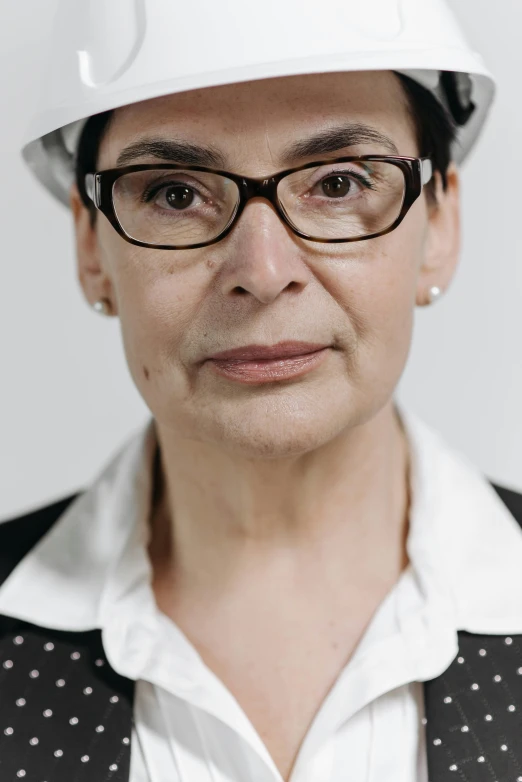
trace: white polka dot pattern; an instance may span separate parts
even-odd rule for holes
[[[100,632],[72,633],[44,630],[0,616],[0,760],[1,782],[23,777],[27,782],[93,782],[129,782],[130,744],[134,683],[117,675],[104,659]],[[429,782],[522,782],[522,653],[522,636],[479,636],[461,631],[459,635],[459,654],[444,675],[425,683],[426,714],[421,721],[427,737]],[[11,666],[2,665],[8,660],[12,662]]]
[[[128,782],[130,762],[130,742],[134,683],[116,674],[106,662],[99,630],[75,633],[43,629],[2,615],[0,619],[0,781],[9,782],[22,778],[28,782]]]
[[[443,675],[425,683],[426,735],[428,750],[428,775],[431,782],[522,782],[522,724],[522,636],[483,636],[461,631],[459,635],[459,655]]]

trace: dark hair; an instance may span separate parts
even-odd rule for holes
[[[75,174],[77,188],[84,204],[89,209],[91,226],[95,224],[97,210],[85,191],[85,174],[97,171],[97,161],[99,149],[104,136],[108,129],[115,110],[110,110],[89,117],[81,133],[78,145]]]
[[[401,74],[395,74],[402,84],[410,114],[416,130],[416,139],[420,156],[432,156],[434,170],[440,173],[444,190],[447,186],[446,172],[451,161],[451,147],[456,135],[456,125],[451,116],[430,92],[412,79]],[[95,223],[97,211],[85,191],[84,179],[85,174],[96,170],[98,153],[101,142],[109,127],[114,111],[110,110],[88,118],[79,141],[76,168],[76,183],[83,202],[90,212],[91,226]],[[435,200],[435,184],[433,179],[426,188],[428,197],[433,203]]]
[[[451,148],[456,138],[457,126],[451,115],[434,96],[431,92],[412,79],[402,74],[396,74],[403,87],[407,100],[416,131],[417,145],[420,156],[430,156],[433,162],[433,170],[440,173],[444,190],[447,186],[447,170],[451,161]],[[435,202],[435,183],[433,178],[426,189],[428,197]]]

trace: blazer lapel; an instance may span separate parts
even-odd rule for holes
[[[129,781],[134,682],[119,675],[109,665],[104,654],[100,630],[73,632],[47,630],[28,623],[6,617],[0,617],[0,780],[24,779],[52,782],[125,782]]]
[[[474,782],[511,782],[522,781],[522,644],[522,636],[477,635],[459,631],[459,653],[448,669],[440,676],[424,684],[426,715],[426,731],[428,762],[429,782],[454,782],[459,779]]]
[[[449,668],[440,676],[424,684],[428,770],[429,782],[483,782],[522,782],[522,636],[477,635],[462,631],[458,633],[459,651]],[[522,526],[522,495],[491,483],[518,523]]]

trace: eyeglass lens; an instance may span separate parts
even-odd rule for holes
[[[292,172],[279,182],[277,192],[280,205],[290,223],[298,230],[318,239],[345,239],[362,238],[384,230],[392,225],[400,215],[405,197],[406,185],[402,169],[388,161],[352,161],[328,164]],[[221,234],[233,219],[239,205],[240,193],[236,182],[219,174],[194,170],[155,169],[126,173],[115,181],[112,192],[115,213],[124,231],[129,237],[148,244],[184,246],[212,240]]]

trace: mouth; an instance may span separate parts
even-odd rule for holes
[[[295,342],[283,342],[272,346],[251,345],[215,354],[206,360],[218,375],[248,385],[273,382],[299,377],[308,373],[322,363],[331,347],[315,343]]]

